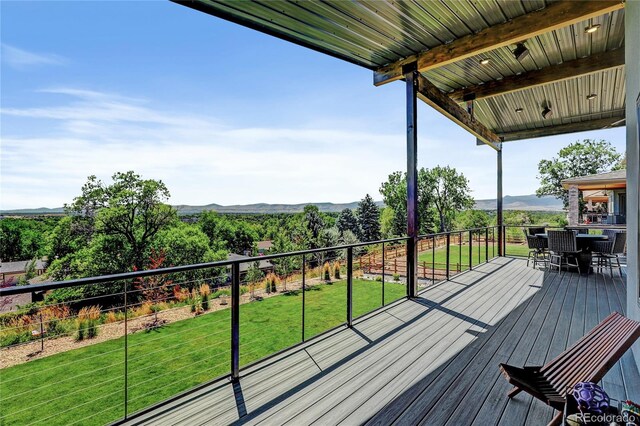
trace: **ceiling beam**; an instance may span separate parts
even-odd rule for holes
[[[504,23],[495,25],[482,30],[477,33],[464,36],[447,44],[437,46],[431,49],[382,67],[374,72],[374,85],[378,86],[403,78],[402,66],[412,62],[417,62],[418,71],[423,72],[498,48],[511,45],[548,32],[623,8],[624,4],[619,0],[577,0],[575,1],[561,1],[551,4],[547,7],[515,18]]]
[[[625,120],[624,113],[609,118],[580,122],[552,126],[506,133],[499,133],[498,136],[505,142],[564,134],[569,133],[597,130],[619,127],[625,125]]]
[[[477,85],[471,86],[449,93],[449,97],[458,102],[462,102],[465,95],[470,94],[475,94],[475,99],[486,98],[537,86],[581,76],[624,65],[625,61],[624,47],[615,50],[601,53],[536,70],[511,76]]]
[[[470,114],[423,76],[418,74],[418,97],[426,103],[474,135],[479,140],[497,150],[499,149],[498,145],[500,141],[499,137],[481,123],[472,118]]]

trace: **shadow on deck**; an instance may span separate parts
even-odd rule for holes
[[[416,300],[403,300],[358,321],[352,329],[340,329],[245,370],[239,383],[218,382],[132,420],[128,424],[312,424],[389,424],[468,425],[479,424],[530,425],[545,424],[553,417],[551,408],[523,393],[508,401],[506,394],[510,387],[498,370],[498,364],[504,362],[516,365],[541,365],[561,352],[613,311],[624,313],[625,281],[618,276],[599,274],[583,276],[573,273],[550,273],[526,267],[526,261],[510,258],[497,259],[427,289]],[[640,378],[632,354],[629,350],[604,378],[602,385],[612,398],[640,400]]]

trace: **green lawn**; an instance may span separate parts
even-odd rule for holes
[[[35,423],[51,425],[92,424],[104,424],[122,417],[124,413],[124,337],[62,353],[13,367],[0,370],[0,425],[22,425]],[[173,323],[152,332],[139,332],[128,336],[128,414],[229,372],[230,354],[230,309]],[[240,305],[241,365],[245,365],[301,341],[302,292],[298,292]],[[346,281],[314,286],[305,292],[305,338],[309,338],[344,322],[346,318]],[[353,299],[353,316],[358,316],[381,306],[381,282],[354,280]],[[406,290],[404,285],[385,283],[385,302],[404,297]]]
[[[454,269],[459,262],[462,270],[468,269],[469,261],[469,245],[464,245],[460,248],[457,244],[450,247],[450,263]],[[472,248],[472,255],[473,265],[484,262],[485,260],[485,245],[482,241],[479,248],[476,242]],[[527,245],[513,244],[507,244],[506,251],[506,255],[517,256],[527,256],[528,250]],[[441,264],[439,268],[443,268],[446,263],[446,248],[442,247],[435,250],[435,262]],[[432,251],[427,251],[419,254],[419,263],[426,262],[428,268],[431,263],[433,258]],[[489,254],[489,258],[493,257],[494,249],[490,244],[488,248]],[[497,245],[495,248],[495,255],[497,255]],[[477,258],[479,253],[480,259]],[[438,264],[435,268],[438,269]]]

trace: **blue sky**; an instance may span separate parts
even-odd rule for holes
[[[106,181],[116,171],[134,170],[147,178],[162,179],[170,189],[172,204],[199,204],[298,203],[314,201],[348,202],[362,198],[367,192],[380,199],[378,188],[390,172],[405,169],[404,88],[400,82],[374,88],[370,71],[166,1],[56,2],[0,1],[1,13],[0,209],[57,207],[77,196],[88,175],[94,174]],[[467,175],[475,198],[495,198],[495,152],[487,147],[475,147],[475,138],[423,104],[419,106],[419,167],[449,164]],[[504,194],[515,195],[532,194],[537,186],[536,172],[539,159],[552,157],[562,146],[585,137],[609,139],[621,153],[624,148],[624,128],[504,144]]]

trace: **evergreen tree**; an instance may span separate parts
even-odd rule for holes
[[[358,220],[351,209],[343,209],[339,216],[337,223],[337,227],[341,236],[343,235],[345,231],[351,231],[357,238],[361,232],[358,222]]]
[[[358,205],[357,212],[358,223],[361,230],[361,241],[374,241],[380,239],[380,211],[378,207],[374,202],[371,196],[367,194]]]
[[[320,234],[324,227],[324,222],[320,214],[318,207],[313,205],[306,205],[303,213],[304,217],[304,223],[307,234],[307,245],[309,249],[318,248],[320,243]]]

